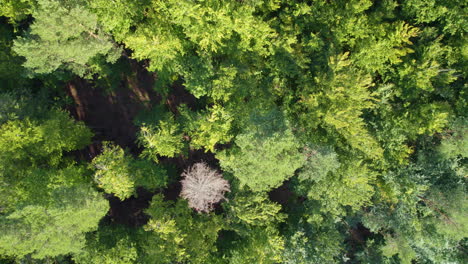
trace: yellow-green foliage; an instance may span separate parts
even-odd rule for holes
[[[372,171],[365,165],[356,160],[351,160],[343,163],[335,172],[326,174],[325,177],[307,182],[303,182],[304,193],[305,191],[308,198],[319,202],[321,206],[320,210],[324,213],[331,213],[336,215],[340,215],[344,213],[344,207],[348,206],[354,210],[358,210],[363,206],[369,204],[374,191],[372,185],[376,177],[376,172]]]
[[[285,215],[279,211],[281,211],[281,205],[274,202],[270,201],[265,193],[259,193],[241,192],[234,197],[225,205],[228,211],[228,215],[231,216],[233,221],[243,224],[255,226],[268,226],[285,220]]]
[[[87,234],[86,247],[79,253],[74,255],[73,260],[79,264],[132,264],[137,262],[138,256],[138,251],[136,245],[128,231],[124,226],[102,226],[95,232]]]
[[[31,14],[33,10],[33,8],[37,5],[36,0],[0,0],[0,16],[4,16],[9,18],[10,19],[9,23],[17,23],[22,20],[27,18],[27,16]]]
[[[43,263],[109,263],[279,264],[386,263],[467,263],[466,187],[467,163],[466,129],[468,61],[466,0],[319,0],[309,1],[273,0],[0,0],[0,73],[0,262]],[[205,188],[188,188],[185,169],[203,163],[221,172],[225,180],[217,181],[225,192],[228,180],[231,191],[216,198],[226,198],[222,205],[208,204],[215,213],[197,214],[196,198],[211,192],[217,182],[201,176],[196,183]],[[96,132],[90,152],[97,143],[110,139],[127,144],[120,147],[104,142],[104,152],[87,162],[91,131],[55,108],[71,109]],[[113,206],[95,233],[96,225],[108,207],[97,192],[111,198]],[[135,127],[123,127],[135,116],[137,147],[130,142]],[[101,92],[111,85],[116,88],[108,95]],[[190,200],[175,200],[178,195]],[[115,201],[111,194],[125,201]],[[146,203],[156,193],[150,205]]]
[[[256,227],[251,230],[246,238],[235,243],[235,247],[231,250],[230,254],[229,263],[238,264],[258,263],[261,264],[273,264],[282,262],[282,252],[284,249],[284,239],[275,228],[269,227],[264,228],[262,227]]]
[[[298,152],[299,145],[294,136],[290,130],[276,132],[272,135],[267,137],[258,137],[253,133],[249,131],[244,134],[238,135],[235,140],[236,147],[230,151],[221,153],[217,156],[220,161],[221,165],[225,170],[232,171],[235,177],[239,179],[242,185],[246,185],[254,191],[266,191],[279,186],[287,179],[293,175],[296,169],[300,167],[303,163],[303,156]]]
[[[51,111],[44,114],[44,120],[33,120],[27,119],[10,121],[0,126],[0,149],[2,150],[0,154],[1,167],[7,168],[9,166],[18,165],[24,163],[35,165],[43,164],[43,162],[54,165],[60,162],[63,152],[79,149],[90,143],[91,132],[83,123],[79,123],[72,120],[66,112],[60,111]]]
[[[149,208],[145,211],[150,217],[148,224],[144,226],[145,233],[142,234],[144,255],[143,260],[146,263],[163,263],[184,262],[188,261],[199,264],[206,263],[211,253],[216,251],[215,243],[218,236],[218,231],[222,228],[223,224],[219,216],[212,214],[192,214],[192,211],[184,200],[179,200],[175,203],[163,201],[163,197],[159,194],[154,196]]]
[[[0,189],[3,195],[0,203],[5,211],[9,211],[16,204],[51,199],[49,191],[60,185],[72,185],[83,180],[84,169],[72,166],[70,160],[63,157],[65,152],[80,149],[89,144],[92,133],[83,123],[74,122],[64,111],[53,110],[48,112],[43,112],[43,120],[25,118],[8,121],[0,126]]]
[[[138,140],[139,144],[145,148],[143,156],[147,157],[156,161],[158,160],[158,156],[162,156],[173,157],[177,155],[181,154],[184,146],[183,139],[183,135],[180,130],[179,125],[172,119],[166,121],[164,120],[159,121],[158,126],[145,125],[141,126]]]
[[[351,147],[364,153],[370,158],[377,159],[381,157],[383,151],[377,142],[369,132],[362,117],[364,110],[374,108],[376,100],[373,94],[369,91],[372,81],[369,75],[364,74],[351,66],[351,60],[348,59],[349,54],[346,53],[330,58],[329,65],[331,67],[332,73],[318,77],[315,80],[319,88],[315,91],[309,94],[304,95],[299,104],[306,106],[306,112],[302,121],[307,122],[304,126],[320,126],[329,131],[330,135],[343,137],[346,143],[350,145]]]
[[[94,175],[94,179],[100,188],[103,188],[107,193],[111,193],[123,200],[135,194],[136,187],[142,186],[148,189],[153,189],[165,186],[166,185],[167,177],[165,170],[161,168],[156,164],[148,160],[137,160],[128,154],[125,153],[123,149],[108,142],[104,142],[103,153],[92,160],[92,165],[95,167],[96,171]]]
[[[219,105],[214,105],[214,106],[201,113],[192,113],[186,108],[180,108],[183,116],[184,129],[191,138],[190,145],[195,148],[203,148],[207,151],[215,152],[215,148],[216,144],[226,144],[231,140],[233,136],[231,132],[232,127],[233,117],[227,110]]]

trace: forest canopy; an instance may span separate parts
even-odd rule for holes
[[[123,264],[199,264],[454,263],[468,263],[468,213],[467,198],[468,154],[468,50],[466,1],[452,0],[81,0],[0,0],[0,263]]]

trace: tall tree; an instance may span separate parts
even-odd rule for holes
[[[109,207],[107,202],[100,194],[86,186],[75,186],[71,188],[62,188],[54,190],[52,194],[54,200],[47,204],[28,205],[17,209],[11,213],[0,217],[0,227],[2,231],[0,235],[0,254],[21,258],[29,254],[34,258],[39,259],[80,252],[85,244],[85,233],[96,229],[100,219],[105,215]]]
[[[167,182],[167,177],[165,169],[149,160],[139,159],[134,159],[131,155],[126,153],[121,147],[116,146],[109,142],[104,142],[103,152],[92,160],[92,164],[96,171],[94,175],[94,179],[98,186],[104,189],[105,192],[113,194],[122,200],[128,198],[136,193],[136,187],[144,187],[149,190],[154,190],[165,186]]]
[[[90,67],[98,56],[106,57],[108,62],[115,62],[120,56],[120,52],[110,37],[103,32],[98,25],[96,15],[87,10],[87,8],[78,1],[66,2],[51,0],[38,0],[39,6],[33,13],[35,20],[30,29],[24,37],[19,37],[15,42],[14,51],[26,58],[25,67],[38,74],[50,73],[60,69],[64,69],[69,70],[83,77],[90,72]]]
[[[163,201],[163,197],[159,194],[154,196],[150,205],[146,212],[151,218],[144,228],[145,232],[142,235],[142,249],[144,253],[142,261],[145,263],[151,263],[155,262],[164,263],[182,262],[199,263],[207,263],[212,253],[216,251],[215,243],[218,236],[218,231],[224,226],[219,216],[212,214],[199,214],[193,215],[192,211],[184,200],[179,200],[175,203],[167,202]]]
[[[85,233],[96,229],[99,221],[106,214],[109,207],[107,201],[97,192],[92,187],[88,179],[90,171],[83,166],[76,165],[74,161],[66,156],[65,152],[82,148],[90,142],[91,132],[83,124],[73,121],[66,112],[55,110],[41,111],[40,117],[17,116],[4,123],[0,127],[0,186],[2,194],[0,222],[0,254],[20,259],[27,255],[36,259],[40,259],[79,252],[84,246],[85,238]]]
[[[220,161],[221,166],[226,170],[231,171],[235,177],[239,179],[242,185],[246,185],[255,191],[267,191],[281,185],[281,183],[293,175],[296,169],[302,166],[304,162],[304,158],[299,152],[299,143],[285,121],[280,111],[273,110],[266,113],[253,114],[244,129],[244,132],[238,135],[234,141],[236,146],[231,149],[218,154],[217,157]]]

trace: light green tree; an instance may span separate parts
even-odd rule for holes
[[[108,62],[115,62],[120,56],[120,51],[116,47],[111,38],[100,30],[97,20],[96,15],[87,10],[85,6],[74,2],[67,3],[59,1],[47,0],[39,0],[39,7],[33,14],[35,21],[31,26],[29,31],[24,37],[20,37],[16,40],[13,48],[16,53],[26,58],[26,62],[22,65],[38,74],[52,73],[58,69],[64,69],[69,70],[81,76],[84,76],[89,73],[90,66],[97,56],[105,56]]]
[[[250,230],[249,234],[241,240],[235,242],[230,252],[229,263],[240,264],[254,263],[265,264],[281,263],[283,259],[282,256],[282,252],[284,249],[284,238],[279,234],[278,230],[272,227],[257,227]]]
[[[191,137],[190,145],[195,148],[203,148],[207,151],[215,152],[215,148],[216,144],[227,144],[233,137],[231,130],[233,125],[233,116],[226,109],[219,105],[215,105],[200,113],[193,113],[188,108],[184,107],[180,109],[182,115],[181,122],[184,126],[184,131]]]
[[[56,110],[41,110],[38,118],[28,117],[14,118],[0,125],[0,186],[2,197],[0,204],[2,211],[0,218],[0,254],[18,259],[28,256],[37,259],[49,258],[78,252],[84,247],[85,233],[96,229],[101,218],[106,214],[109,207],[107,201],[91,187],[89,180],[90,171],[83,166],[79,166],[71,159],[65,156],[65,152],[76,150],[82,148],[89,143],[92,133],[81,123],[75,122],[65,112]]]
[[[35,0],[0,0],[0,16],[4,16],[9,18],[10,20],[9,22],[14,24],[24,19],[29,15],[32,13],[33,8],[37,5],[37,1]]]
[[[0,203],[5,211],[9,211],[17,204],[39,201],[49,192],[40,188],[47,188],[48,184],[56,180],[58,184],[73,184],[83,179],[84,169],[69,167],[74,164],[64,157],[64,152],[80,149],[89,144],[92,133],[83,123],[74,122],[64,111],[51,110],[42,113],[42,119],[14,119],[0,125],[0,188],[3,195]]]
[[[231,197],[228,202],[223,205],[226,208],[228,217],[235,223],[250,226],[270,226],[284,221],[286,216],[286,215],[281,212],[282,207],[277,203],[270,201],[266,193],[256,193],[238,190],[235,196]]]
[[[305,159],[299,152],[299,144],[291,130],[284,122],[281,112],[274,110],[265,114],[253,115],[247,126],[242,133],[237,136],[234,141],[235,145],[232,149],[217,154],[217,157],[220,161],[221,166],[226,170],[232,172],[235,177],[239,179],[241,184],[249,186],[253,191],[266,191],[279,186],[287,179],[292,176],[297,169],[303,165]]]
[[[183,134],[178,123],[172,118],[165,120],[159,120],[157,126],[143,124],[140,129],[140,132],[138,136],[138,142],[144,149],[141,156],[157,161],[159,156],[175,157],[183,152],[185,146],[184,141]]]
[[[138,250],[130,229],[124,226],[103,225],[95,232],[86,234],[86,247],[81,252],[74,254],[73,259],[76,263],[83,264],[130,264],[137,263],[138,255]]]
[[[150,217],[149,221],[144,227],[145,231],[141,238],[144,255],[142,261],[145,263],[171,263],[175,262],[206,263],[212,253],[216,251],[216,241],[218,237],[218,232],[223,226],[222,220],[219,216],[212,214],[193,214],[186,201],[180,200],[174,203],[163,201],[163,197],[158,194],[154,196],[149,208],[145,211]]]
[[[96,170],[94,178],[99,187],[103,188],[107,193],[111,193],[123,200],[135,194],[136,188],[140,186],[151,190],[165,186],[167,182],[167,177],[166,172],[163,168],[151,161],[135,159],[130,155],[125,153],[123,149],[108,142],[104,142],[103,153],[93,159],[92,164]]]
[[[107,212],[109,208],[108,203],[101,195],[87,186],[82,186],[78,185],[71,188],[63,188],[55,189],[52,194],[54,200],[45,204],[28,205],[17,209],[13,212],[5,215],[0,216],[0,227],[2,231],[0,235],[0,254],[12,256],[20,258],[30,254],[34,258],[39,259],[80,252],[85,244],[85,233],[96,229],[100,220]]]

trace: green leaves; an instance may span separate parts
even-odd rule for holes
[[[8,121],[0,126],[0,188],[4,194],[1,204],[9,209],[18,204],[34,203],[38,197],[46,193],[50,195],[47,190],[52,181],[58,178],[64,182],[76,182],[76,177],[82,177],[82,169],[76,168],[79,173],[71,173],[75,169],[67,170],[73,163],[63,158],[64,152],[80,149],[89,143],[92,135],[89,129],[82,124],[74,121],[63,111],[52,110],[43,113],[43,119],[41,120],[27,118]]]
[[[175,204],[163,201],[162,196],[158,194],[154,196],[149,208],[145,211],[151,218],[148,223],[144,228],[146,232],[142,234],[144,255],[143,262],[148,263],[158,262],[163,263],[183,262],[188,261],[199,264],[206,263],[212,253],[216,250],[215,243],[217,239],[217,234],[223,225],[219,216],[213,215],[199,214],[193,215],[185,200],[178,200]]]
[[[212,263],[216,264],[271,263],[466,263],[467,234],[466,197],[466,101],[467,54],[465,2],[458,0],[383,0],[316,0],[312,1],[196,0],[0,0],[0,15],[7,16],[11,24],[0,27],[0,200],[0,254],[16,262],[50,262],[53,258],[80,263]],[[80,158],[93,133],[48,103],[32,104],[27,98],[37,98],[46,87],[48,96],[61,103],[67,77],[62,71],[70,71],[80,76],[74,80],[99,91],[106,80],[119,86],[108,99],[130,98],[110,108],[131,119],[141,107],[133,99],[148,91],[144,105],[150,114],[136,118],[138,145],[118,146],[105,142],[103,152],[88,163]],[[95,125],[94,118],[102,118],[94,97],[83,96],[82,103],[76,102],[91,112],[85,117],[97,132],[94,140],[132,138]],[[92,179],[100,190],[126,201],[116,203],[97,230],[98,222],[109,206],[92,187]],[[113,63],[122,53],[113,39],[126,48],[120,62],[128,66],[124,73],[104,64]],[[217,176],[219,168],[224,177],[188,177],[192,174]],[[182,190],[179,194],[179,174],[186,168],[196,168],[182,173]],[[149,189],[136,198],[136,187]],[[190,208],[216,213],[198,214]],[[173,176],[168,187],[167,167]],[[226,195],[222,208],[215,206]],[[116,223],[132,224],[120,229]],[[178,195],[190,201],[173,200]],[[85,95],[102,95],[83,91]],[[155,192],[151,204],[146,203]]]
[[[468,122],[467,118],[461,117],[451,122],[449,129],[442,133],[443,138],[439,147],[439,150],[443,157],[448,158],[455,158],[459,157],[466,158],[468,155],[468,141],[467,137],[468,133]]]
[[[91,132],[84,124],[75,122],[64,111],[51,111],[44,114],[44,120],[31,120],[27,119],[10,121],[4,124],[0,128],[0,149],[2,149],[0,156],[2,163],[1,167],[8,168],[6,167],[25,163],[32,165],[37,165],[44,162],[47,164],[57,164],[60,160],[64,151],[69,151],[81,148],[90,143]]]
[[[103,150],[102,154],[93,159],[92,164],[96,169],[96,172],[94,178],[99,187],[103,188],[107,193],[111,193],[123,200],[135,194],[136,187],[141,186],[151,190],[165,186],[167,182],[167,178],[166,171],[151,161],[147,160],[137,160],[125,153],[123,149],[108,142],[104,142]]]
[[[191,112],[186,108],[181,108],[182,122],[185,126],[184,129],[191,138],[190,145],[195,148],[203,148],[207,151],[215,152],[215,148],[216,144],[224,144],[229,143],[233,136],[231,131],[233,124],[233,118],[232,114],[220,105],[215,104],[210,108],[205,111],[196,113]]]
[[[25,37],[20,37],[15,41],[14,50],[20,55],[25,57],[26,61],[23,65],[27,68],[38,74],[50,73],[55,71],[60,68],[69,70],[80,76],[84,76],[89,73],[89,66],[95,56],[106,56],[109,62],[115,62],[120,56],[119,51],[115,48],[111,38],[99,30],[96,16],[88,11],[84,6],[73,4],[68,6],[58,1],[44,0],[39,0],[39,7],[34,14],[36,20]]]
[[[0,16],[4,16],[10,18],[10,23],[16,23],[24,19],[26,19],[29,14],[31,14],[33,9],[36,5],[36,0],[1,0],[0,3]]]
[[[132,264],[137,262],[138,256],[138,250],[131,234],[128,229],[122,226],[114,226],[101,226],[96,232],[88,233],[87,237],[86,246],[80,253],[74,255],[73,259],[76,263],[83,264]]]
[[[397,64],[402,62],[401,56],[402,57],[414,51],[406,45],[414,44],[409,39],[418,35],[419,30],[417,28],[413,27],[408,24],[403,22],[400,22],[393,25],[386,25],[384,24],[374,29],[380,33],[391,31],[391,33],[387,34],[381,39],[370,38],[362,43],[362,49],[355,56],[357,64],[369,72],[375,71],[382,72],[386,64]]]
[[[338,156],[334,150],[330,147],[326,147],[310,145],[304,147],[303,153],[306,157],[306,161],[304,165],[300,170],[298,174],[298,179],[301,181],[319,181],[326,177],[329,172],[333,173],[340,167],[340,163],[338,159]]]
[[[305,107],[300,117],[301,124],[308,129],[315,129],[319,126],[327,130],[329,137],[341,137],[345,140],[337,140],[335,141],[342,142],[363,153],[370,158],[377,159],[382,156],[383,151],[377,142],[368,131],[366,124],[362,116],[365,110],[373,108],[376,101],[373,94],[368,90],[372,84],[370,76],[365,74],[351,66],[351,61],[348,57],[349,53],[345,53],[330,58],[329,65],[331,68],[331,72],[321,75],[315,79],[317,86],[310,94],[306,90],[298,105]]]
[[[145,149],[142,154],[144,156],[156,161],[158,160],[158,155],[161,156],[173,157],[182,153],[184,146],[183,138],[183,134],[181,133],[179,125],[172,119],[167,120],[160,120],[158,126],[152,126],[142,125],[138,140],[140,145],[144,147]]]
[[[256,263],[263,264],[267,264],[282,263],[282,251],[284,248],[284,240],[276,229],[270,227],[264,228],[257,228],[252,229],[247,237],[242,240],[235,243],[235,247],[230,251],[229,263],[238,264]]]
[[[292,132],[282,121],[281,112],[273,110],[271,112],[257,116],[253,116],[248,127],[240,134],[234,140],[236,146],[230,150],[219,153],[217,156],[223,169],[232,172],[234,176],[240,180],[241,185],[247,185],[254,191],[267,191],[273,188],[280,186],[283,182],[294,174],[295,170],[302,166],[305,158],[298,152],[299,144]]]
[[[232,215],[234,222],[246,225],[257,226],[271,226],[283,221],[286,216],[281,212],[281,205],[270,201],[265,193],[254,193],[238,191],[238,194],[231,199],[225,206],[228,211],[228,215]]]
[[[0,217],[0,227],[2,231],[0,235],[0,253],[21,258],[27,254],[31,254],[33,258],[41,259],[47,257],[51,257],[73,253],[78,253],[84,247],[85,239],[85,233],[96,229],[99,221],[106,213],[109,207],[107,201],[102,198],[100,194],[88,187],[79,185],[72,188],[67,188],[57,189],[54,193],[54,203],[47,205],[29,205],[18,209],[14,212]]]

